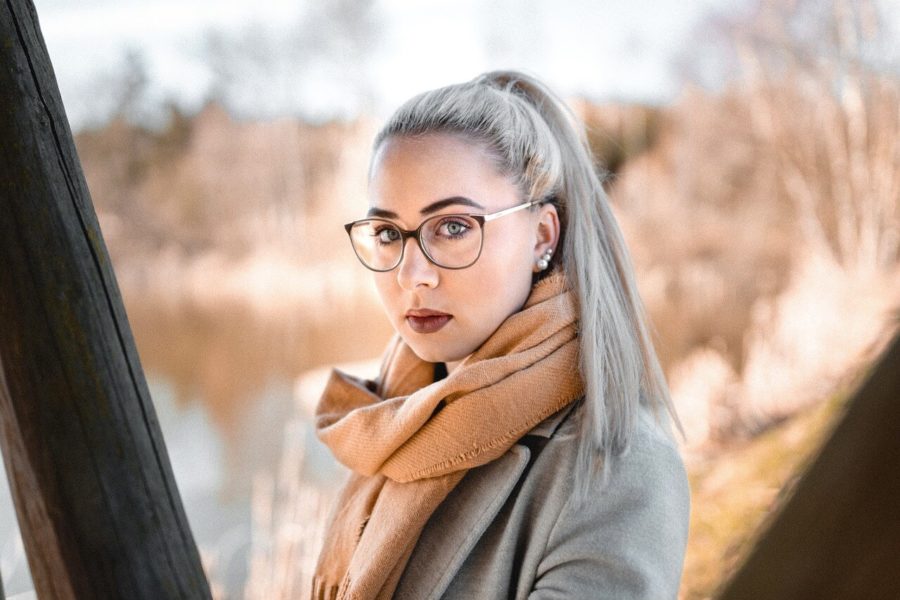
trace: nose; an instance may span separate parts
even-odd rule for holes
[[[414,238],[408,238],[406,244],[401,262],[397,268],[397,277],[399,285],[406,290],[411,291],[421,286],[434,287],[438,284],[439,278],[438,267],[429,261]]]

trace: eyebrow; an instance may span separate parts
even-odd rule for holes
[[[435,201],[420,210],[420,214],[425,215],[429,215],[438,211],[448,206],[457,205],[461,205],[470,206],[484,211],[485,207],[468,198],[460,196],[455,196]],[[366,216],[373,217],[377,217],[399,219],[399,215],[395,212],[375,207],[371,207]]]

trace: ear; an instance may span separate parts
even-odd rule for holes
[[[560,234],[560,220],[555,206],[551,204],[545,204],[540,207],[535,224],[535,231],[534,260],[536,261],[542,257],[546,253],[548,249],[555,253],[558,251],[557,246]]]

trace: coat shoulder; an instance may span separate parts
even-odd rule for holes
[[[574,485],[567,486],[566,500],[558,515],[535,573],[534,588],[525,598],[550,598],[561,589],[569,591],[567,597],[579,597],[591,590],[603,591],[601,596],[628,598],[675,598],[678,591],[687,539],[690,510],[690,493],[687,475],[680,453],[665,424],[660,424],[647,409],[642,407],[627,451],[617,456],[607,465],[607,478],[594,477],[589,480],[589,496],[580,503],[572,493]],[[580,414],[574,411],[559,427],[549,445],[568,446],[567,461],[573,467]]]
[[[398,588],[398,598],[438,598],[451,599],[497,597],[535,600],[557,598],[613,597],[618,598],[676,598],[686,542],[689,499],[686,473],[675,443],[649,414],[642,414],[628,451],[614,460],[606,483],[591,478],[589,501],[580,506],[573,505],[574,472],[584,400],[578,400],[536,426],[502,458],[470,471],[432,515],[412,556]]]

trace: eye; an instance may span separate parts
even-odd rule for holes
[[[400,232],[395,228],[387,226],[383,226],[376,229],[375,234],[377,241],[381,244],[387,245],[400,239]]]
[[[441,234],[450,237],[459,237],[465,235],[471,227],[470,225],[459,220],[453,220],[449,219],[444,221],[440,225],[439,230]]]

